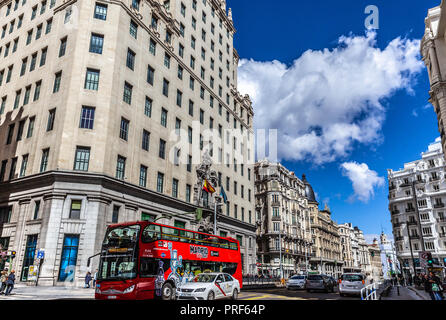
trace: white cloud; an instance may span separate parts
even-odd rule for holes
[[[419,58],[419,40],[412,40],[397,38],[393,40],[384,49],[376,48],[376,33],[369,32],[364,36],[340,36],[337,48],[318,51],[309,50],[304,53],[289,66],[275,60],[264,62],[242,59],[239,66],[238,77],[238,85],[240,92],[249,94],[252,98],[255,114],[255,128],[260,129],[278,129],[278,150],[280,159],[310,161],[320,164],[348,156],[355,143],[373,145],[382,142],[381,128],[385,118],[385,109],[382,103],[383,99],[389,98],[398,90],[404,89],[411,94],[414,77],[425,67]]]
[[[342,169],[342,174],[348,177],[351,181],[353,186],[354,194],[350,199],[352,201],[356,199],[363,202],[368,202],[370,198],[374,196],[374,188],[383,186],[385,182],[384,178],[378,176],[377,172],[369,169],[368,165],[364,163],[360,164],[356,162],[345,162],[340,165]]]

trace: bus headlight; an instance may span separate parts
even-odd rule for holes
[[[134,290],[135,286],[136,285],[132,285],[132,286],[128,288],[123,291],[124,294],[130,293]]]
[[[203,292],[207,289],[205,288],[199,288],[194,291],[195,292]]]
[[[95,291],[97,294],[101,294],[101,291],[98,286]]]

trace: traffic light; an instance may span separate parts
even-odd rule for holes
[[[11,259],[14,259],[16,255],[16,251],[11,251]]]
[[[427,263],[429,267],[432,267],[433,265],[433,261],[432,254],[429,252],[427,255]]]

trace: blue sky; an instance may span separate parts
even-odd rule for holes
[[[314,156],[290,157],[282,163],[299,176],[304,172],[317,194],[320,203],[327,201],[332,211],[332,218],[339,223],[350,222],[362,229],[365,234],[379,234],[382,227],[386,233],[391,234],[390,214],[387,209],[388,203],[387,169],[401,169],[404,163],[417,159],[427,146],[439,136],[435,114],[432,108],[427,107],[429,86],[426,68],[412,65],[408,67],[413,74],[408,85],[394,85],[395,91],[377,94],[380,106],[367,107],[357,114],[359,118],[364,117],[367,112],[375,112],[381,123],[369,139],[356,139],[349,144],[346,152],[327,151],[327,155],[334,155],[328,160],[315,161]],[[370,46],[382,53],[391,41],[399,37],[409,41],[420,40],[424,33],[424,21],[428,9],[439,5],[440,0],[406,1],[399,0],[355,1],[339,0],[335,2],[324,0],[302,1],[280,0],[275,1],[263,0],[253,2],[236,0],[227,0],[227,6],[232,8],[234,21],[237,31],[234,44],[241,58],[258,62],[263,66],[265,62],[277,60],[284,65],[280,68],[290,68],[309,49],[316,51],[327,49],[333,50],[339,47],[338,37],[366,37],[364,23],[365,18],[364,9],[371,3],[379,8],[379,28],[375,37],[376,43]],[[352,182],[341,167],[343,163],[366,164],[371,171],[375,171],[378,177],[383,178],[383,182],[373,186],[374,195],[367,200],[355,198]],[[253,67],[249,74],[254,77],[256,70],[265,70]],[[263,122],[261,112],[259,117],[255,117],[255,121]],[[262,108],[254,103],[254,113]],[[296,113],[303,112],[297,106]],[[402,74],[407,71],[402,67]]]

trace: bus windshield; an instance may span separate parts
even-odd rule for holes
[[[130,225],[132,226],[117,227],[108,230],[103,243],[100,266],[99,265],[98,279],[103,280],[121,280],[136,278],[136,263],[138,254],[137,249],[137,242],[139,238],[140,225]]]

